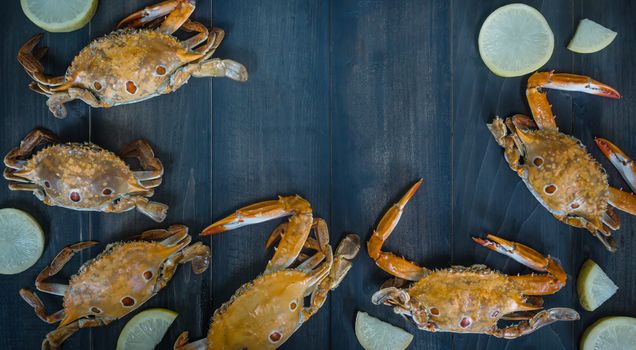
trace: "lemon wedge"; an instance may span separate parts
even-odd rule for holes
[[[402,350],[407,348],[413,339],[413,335],[400,328],[394,326],[371,316],[364,312],[358,312],[356,317],[355,326],[355,333],[358,340],[362,347],[366,350]]]
[[[478,38],[478,45],[481,58],[489,69],[498,76],[507,77],[521,76],[535,71],[544,65],[550,58],[554,49],[554,36],[547,22],[541,13],[535,9],[525,4],[511,4],[499,8],[489,15],[482,25]]]
[[[573,37],[567,47],[570,50],[577,53],[593,53],[601,50],[611,44],[617,35],[617,33],[599,24],[588,19],[581,20]]]
[[[618,288],[599,266],[595,262],[590,259],[588,259],[583,265],[579,273],[577,281],[577,290],[580,303],[585,310],[590,311],[594,310],[615,294]]]
[[[0,210],[0,274],[16,274],[24,271],[34,265],[40,257],[43,251],[44,245],[44,237],[43,232],[39,224],[28,214],[18,209],[6,208]]]
[[[636,348],[636,318],[628,317],[606,317],[599,320],[586,329],[581,339],[580,350],[595,350],[599,349],[608,350],[619,350],[632,349]]]
[[[130,319],[121,332],[117,342],[116,350],[152,350],[159,344],[170,326],[177,316],[176,312],[167,309],[159,308],[154,308],[141,312]]]
[[[76,30],[86,25],[92,18],[97,8],[98,0],[20,0],[21,6],[24,13],[34,24],[43,29],[50,32],[68,32]]]

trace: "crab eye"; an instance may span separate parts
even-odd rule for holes
[[[103,194],[107,196],[112,194],[113,192],[113,190],[109,188],[104,188],[102,192]]]
[[[460,325],[462,328],[466,328],[469,327],[472,323],[472,321],[470,317],[465,317],[460,320]]]
[[[291,311],[297,310],[296,309],[298,305],[296,301],[294,300],[290,302],[289,307]]]
[[[282,336],[283,335],[279,332],[277,331],[273,331],[269,336],[270,341],[273,343],[279,342],[281,340]]]
[[[545,193],[550,195],[554,194],[557,190],[557,186],[553,184],[549,184],[544,187],[544,191]]]
[[[124,307],[131,307],[135,305],[135,299],[128,296],[127,296],[123,298],[122,297],[121,302]]]
[[[144,279],[148,280],[152,279],[153,275],[152,271],[147,271],[143,272],[143,275]]]
[[[539,168],[543,165],[544,161],[543,158],[539,157],[535,157],[533,160],[533,164],[538,168]]]
[[[99,314],[103,311],[102,310],[96,307],[91,307],[90,311],[93,313],[98,314]]]
[[[47,188],[51,188],[51,185],[49,181],[47,180],[48,181],[44,181],[44,186]]]
[[[69,195],[70,200],[74,202],[79,202],[81,201],[81,197],[79,193],[80,192],[75,191],[71,191]]]
[[[156,67],[156,74],[161,76],[165,75],[167,71],[165,67],[161,65],[160,65]]]
[[[102,85],[100,82],[96,81],[93,84],[93,86],[97,91],[101,90],[103,86]]]
[[[431,307],[429,310],[430,314],[434,316],[438,316],[439,314],[439,310],[436,308],[435,307]]]
[[[126,84],[126,91],[130,93],[131,94],[135,94],[137,90],[137,88],[136,84],[132,81],[127,81]]]

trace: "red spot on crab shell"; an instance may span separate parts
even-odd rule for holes
[[[472,323],[472,321],[470,317],[465,317],[460,320],[460,325],[462,328],[466,328],[469,327]]]
[[[279,332],[275,332],[277,331],[273,332],[272,332],[269,337],[272,342],[278,342],[282,338],[282,334]]]
[[[81,199],[81,197],[79,193],[75,191],[74,191],[70,193],[69,197],[71,201],[75,202],[79,202]]]
[[[137,88],[136,84],[132,81],[127,81],[126,84],[126,90],[131,94],[135,94],[137,90]]]
[[[134,299],[130,297],[127,296],[123,298],[122,297],[121,302],[124,306],[129,307],[133,306],[135,303]]]
[[[438,316],[439,315],[439,311],[438,309],[433,307],[434,308],[430,308],[430,314],[434,316]]]

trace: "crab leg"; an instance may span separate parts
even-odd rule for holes
[[[185,331],[179,335],[172,349],[177,350],[207,350],[208,348],[207,337],[194,342],[189,343],[189,332]]]
[[[42,129],[34,129],[28,133],[20,144],[20,146],[13,149],[4,157],[4,162],[7,167],[19,170],[21,169],[25,162],[24,158],[30,155],[37,146],[47,143],[54,143],[58,142],[57,136],[48,130]]]
[[[156,19],[168,15],[158,29],[164,33],[171,34],[178,30],[182,25],[191,15],[195,8],[195,0],[168,0],[145,8],[130,15],[118,23],[118,27],[128,26],[129,27],[142,27],[152,22]]]
[[[381,269],[397,277],[412,281],[418,281],[425,275],[429,273],[428,269],[419,266],[412,262],[388,252],[381,251],[383,244],[393,231],[400,219],[404,207],[422,184],[423,180],[418,180],[408,191],[402,198],[387,211],[374,231],[367,245],[369,255]]]
[[[611,87],[607,85],[592,79],[590,77],[564,73],[544,72],[536,72],[528,80],[526,94],[535,121],[540,128],[557,129],[553,114],[545,92],[542,90],[545,88],[569,91],[577,91],[612,98],[620,98],[620,93]]]
[[[317,287],[313,292],[311,296],[310,306],[303,309],[302,313],[304,317],[305,322],[319,310],[326,300],[329,291],[337,288],[340,283],[344,278],[352,266],[352,261],[358,253],[360,249],[360,238],[354,234],[349,234],[344,238],[336,249],[336,253],[330,268],[328,276],[320,281]]]
[[[282,196],[277,200],[266,201],[247,206],[238,210],[233,214],[209,226],[203,230],[202,235],[210,235],[238,228],[247,225],[255,224],[282,217],[292,215],[289,221],[285,235],[281,237],[281,241],[274,255],[268,264],[266,272],[280,271],[293,263],[303,247],[313,225],[312,209],[310,205],[306,200],[299,196]]]
[[[86,89],[75,87],[69,87],[67,90],[65,86],[63,91],[57,91],[60,89],[50,89],[55,92],[52,93],[46,103],[50,110],[56,118],[61,119],[65,118],[67,115],[67,111],[64,103],[79,99],[90,106],[96,108],[102,107],[105,108],[111,107],[113,105],[98,99],[92,92]]]
[[[62,296],[68,287],[69,286],[65,285],[54,283],[48,283],[42,282],[47,278],[56,274],[61,270],[66,263],[71,260],[74,255],[84,249],[92,247],[99,243],[95,241],[87,241],[81,242],[66,247],[60,251],[50,264],[41,271],[36,278],[35,284],[37,289],[40,291],[48,293]]]
[[[529,334],[543,327],[559,321],[574,321],[580,318],[579,314],[575,310],[567,308],[553,308],[539,312],[529,320],[520,322],[520,323],[500,329],[495,326],[486,333],[501,338],[512,339]]]
[[[20,296],[33,308],[37,316],[43,321],[50,324],[56,323],[62,320],[65,316],[64,309],[58,311],[52,314],[48,315],[46,313],[45,308],[40,298],[34,293],[28,289],[22,288],[19,292]]]
[[[525,245],[515,242],[508,241],[499,237],[489,234],[485,240],[477,237],[472,237],[475,242],[489,249],[510,257],[518,262],[535,270],[549,273],[546,275],[532,275],[516,276],[510,277],[521,282],[527,281],[530,284],[538,284],[539,289],[536,293],[540,293],[547,289],[547,293],[550,294],[562,288],[566,284],[567,276],[560,264],[550,256],[545,257],[535,250]]]
[[[154,180],[160,178],[164,172],[164,168],[160,160],[156,158],[153,150],[147,141],[141,139],[132,142],[125,146],[120,153],[121,158],[136,158],[139,162],[144,171],[134,171],[135,176],[139,181]]]
[[[42,350],[48,350],[61,349],[61,344],[67,339],[80,329],[98,327],[107,325],[114,320],[106,318],[94,319],[88,319],[84,318],[64,325],[60,324],[60,328],[48,333],[42,344]]]
[[[197,62],[192,64],[187,67],[192,76],[199,78],[202,77],[226,77],[236,81],[245,82],[248,78],[248,73],[246,68],[241,64],[229,59],[223,59],[215,58]]]
[[[601,138],[595,138],[595,142],[604,155],[605,155],[619,172],[623,178],[627,183],[633,192],[636,192],[636,165],[632,159],[619,148],[608,140]]]
[[[39,83],[50,86],[58,86],[64,84],[66,80],[65,76],[51,77],[44,75],[44,66],[38,61],[47,53],[47,48],[35,48],[43,36],[42,32],[29,39],[20,49],[17,55],[17,59],[30,77]]]
[[[621,190],[613,187],[609,187],[609,204],[618,209],[632,215],[636,215],[636,197],[634,194],[627,192]]]

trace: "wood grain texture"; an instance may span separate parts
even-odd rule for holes
[[[476,46],[478,31],[485,17],[505,1],[286,0],[274,1],[199,0],[192,19],[225,29],[227,36],[215,56],[243,62],[250,73],[249,81],[243,84],[225,79],[193,79],[177,92],[136,104],[105,109],[91,109],[79,102],[70,103],[69,118],[57,121],[48,111],[43,97],[28,90],[29,79],[15,59],[18,48],[39,30],[25,18],[17,1],[7,2],[0,16],[0,25],[4,30],[0,60],[0,110],[5,126],[0,132],[0,154],[5,155],[34,127],[46,127],[70,142],[90,140],[115,152],[138,137],[150,141],[167,172],[153,199],[171,205],[167,220],[161,225],[134,211],[117,214],[77,212],[44,205],[27,192],[10,192],[4,183],[0,188],[0,207],[15,207],[28,211],[43,225],[47,240],[44,255],[33,268],[16,276],[0,276],[0,348],[37,349],[46,333],[55,328],[40,321],[16,293],[21,287],[32,287],[36,275],[66,245],[91,238],[105,243],[76,257],[54,280],[63,281],[108,243],[154,228],[183,222],[195,237],[203,227],[242,206],[282,194],[299,194],[311,201],[315,214],[329,221],[333,247],[348,232],[358,233],[365,244],[351,271],[317,315],[301,327],[282,349],[360,349],[353,328],[356,311],[362,310],[414,333],[413,349],[576,349],[583,330],[602,315],[635,315],[634,218],[621,213],[623,227],[615,233],[620,249],[614,254],[607,253],[591,235],[558,222],[534,198],[503,159],[503,153],[484,125],[494,117],[530,112],[524,94],[527,77],[503,79],[494,75],[483,65]],[[421,176],[425,183],[406,208],[404,216],[384,248],[430,268],[483,263],[507,273],[531,272],[517,263],[475,245],[469,237],[490,232],[528,244],[561,260],[570,278],[567,288],[546,298],[546,307],[574,307],[583,314],[580,322],[555,324],[527,337],[509,341],[478,335],[431,334],[420,330],[385,306],[372,305],[369,298],[389,276],[377,268],[366,252],[366,242],[382,214]],[[614,1],[612,6],[595,1],[529,1],[524,1],[543,13],[555,34],[555,53],[543,69],[585,74],[616,87],[624,96],[618,101],[582,94],[552,91],[549,95],[560,130],[578,137],[607,168],[612,186],[627,187],[594,146],[593,136],[607,137],[636,158],[635,122],[630,114],[636,109],[636,70],[629,60],[636,54],[635,5],[628,1]],[[264,250],[264,241],[279,220],[203,239],[213,249],[212,269],[198,277],[186,266],[181,266],[168,286],[139,310],[158,306],[178,311],[179,316],[158,348],[169,349],[180,332],[188,329],[192,340],[205,337],[212,312],[231,297],[237,288],[261,274],[271,253]],[[102,2],[91,24],[74,33],[46,34],[43,43],[51,49],[44,62],[48,74],[62,74],[75,54],[91,40],[111,31],[118,20],[156,0]],[[578,304],[575,287],[578,270],[587,257],[596,260],[620,288],[616,295],[595,312],[584,312]],[[564,49],[582,17],[594,20],[620,33],[615,42],[598,54],[578,55]],[[112,349],[129,316],[106,327],[80,331],[65,343],[65,349]],[[61,306],[61,298],[40,294],[51,313]]]

